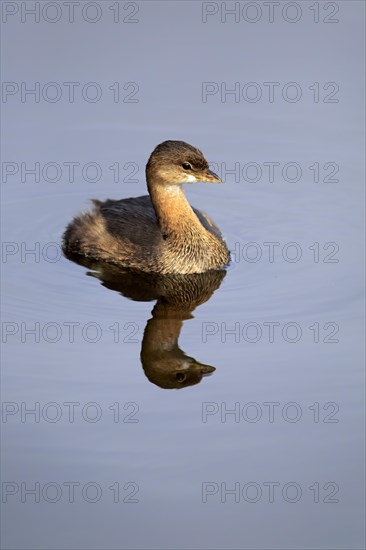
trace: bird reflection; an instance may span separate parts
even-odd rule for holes
[[[192,312],[195,308],[209,300],[212,295],[219,287],[226,274],[226,270],[216,270],[198,274],[182,275],[162,275],[131,271],[113,265],[98,263],[90,259],[73,255],[68,253],[67,258],[89,269],[87,275],[98,278],[104,287],[113,290],[134,301],[149,301],[156,300],[152,313],[152,318],[148,320],[144,332],[141,350],[141,361],[146,377],[153,383],[165,389],[181,388],[194,385],[200,382],[204,376],[209,375],[215,371],[215,367],[200,362],[185,353],[178,345],[178,340],[184,321],[193,318]]]

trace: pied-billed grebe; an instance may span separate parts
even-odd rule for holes
[[[226,267],[230,259],[229,252],[219,229],[207,215],[191,207],[186,199],[182,184],[199,181],[212,182],[221,182],[220,178],[210,170],[207,161],[200,150],[182,141],[165,141],[156,147],[150,157],[146,166],[146,175],[147,185],[150,196],[145,196],[120,200],[93,201],[94,209],[75,218],[69,225],[64,233],[63,244],[65,251],[108,262],[133,269],[164,274],[179,274],[202,273],[209,270]]]

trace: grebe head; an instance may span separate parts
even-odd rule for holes
[[[148,185],[160,184],[170,186],[201,181],[206,182],[214,182],[218,183],[222,181],[216,174],[209,169],[209,165],[203,154],[200,150],[185,142],[168,140],[162,143],[157,146],[152,153],[146,166],[146,176]]]

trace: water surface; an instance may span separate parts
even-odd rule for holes
[[[3,548],[105,549],[210,548],[363,548],[363,258],[362,83],[360,77],[362,3],[340,2],[339,24],[313,24],[305,7],[300,22],[223,23],[216,17],[202,23],[200,3],[139,2],[139,24],[113,24],[105,17],[93,26],[84,21],[30,24],[10,20],[4,27],[5,81],[99,81],[106,93],[100,102],[33,102],[10,98],[4,108],[6,136],[3,147],[3,161],[18,163],[19,172],[2,183],[3,253],[3,469]],[[190,202],[210,214],[222,230],[232,254],[232,262],[221,282],[203,284],[208,296],[190,307],[169,306],[151,315],[157,299],[130,299],[95,269],[70,262],[60,251],[61,234],[73,215],[89,207],[90,198],[124,198],[145,194],[144,165],[154,145],[165,139],[184,139],[201,148],[222,176],[225,184],[186,186]],[[227,83],[299,81],[304,95],[301,101],[247,102],[213,97],[202,103],[201,82]],[[163,376],[154,376],[140,358],[146,324],[154,331],[146,345],[148,361],[157,353],[149,345],[174,333],[184,355],[159,356],[156,365],[164,364]],[[53,183],[25,174],[22,182],[21,163],[56,163],[62,167],[61,178]],[[107,90],[115,81],[139,83],[138,103],[113,103]],[[337,103],[314,102],[308,86],[336,80],[340,87]],[[177,356],[216,369],[188,379],[174,376]],[[102,178],[93,183],[83,176],[81,167],[92,161],[102,168]],[[289,162],[301,167],[301,176],[297,182],[293,172],[281,172]],[[64,163],[78,162],[73,183]],[[111,166],[120,162],[121,180],[116,184]],[[270,182],[268,163],[275,162],[275,178]],[[21,27],[23,40],[13,40]],[[179,389],[166,389],[167,379]],[[259,165],[262,176],[254,182]]]

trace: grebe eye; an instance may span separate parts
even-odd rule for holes
[[[186,170],[192,170],[192,167],[190,163],[186,162],[184,162],[183,164],[182,162],[182,167]]]

